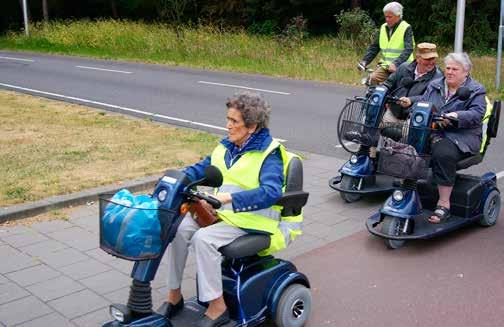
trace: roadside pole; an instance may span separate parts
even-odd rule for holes
[[[23,14],[24,18],[25,34],[27,36],[29,36],[28,24],[27,5],[27,0],[23,0]]]
[[[464,31],[465,5],[465,0],[457,0],[456,24],[455,37],[454,52],[459,53],[463,52],[463,35]]]
[[[495,84],[496,86],[496,90],[498,91],[500,87],[501,74],[502,56],[502,45],[503,33],[504,25],[503,27],[504,13],[504,0],[501,0],[500,15],[500,19],[498,35],[498,45],[496,75],[496,80]]]

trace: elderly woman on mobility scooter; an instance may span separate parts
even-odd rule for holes
[[[274,204],[282,195],[282,187],[284,180],[284,165],[286,153],[282,145],[272,138],[268,129],[270,107],[259,95],[245,92],[236,95],[227,101],[227,121],[228,137],[222,140],[211,155],[195,165],[185,168],[185,173],[194,181],[204,176],[204,168],[210,165],[216,166],[223,175],[223,184],[214,196],[224,205],[216,213],[218,220],[215,224],[201,228],[195,220],[187,217],[182,222],[172,243],[168,248],[168,283],[169,291],[167,301],[161,307],[159,311],[169,319],[183,310],[184,302],[181,291],[181,283],[189,246],[193,246],[196,258],[199,301],[210,303],[204,315],[196,322],[196,326],[222,326],[230,320],[223,294],[220,248],[249,232],[271,234],[270,252],[282,249],[298,231],[294,228],[288,228],[288,221],[279,223],[280,211]],[[200,200],[209,210],[213,210],[206,201]]]
[[[470,77],[470,72],[473,65],[467,53],[450,53],[444,58],[445,66],[444,72],[445,77],[431,82],[424,95],[422,100],[431,102],[438,112],[447,117],[441,124],[445,127],[444,131],[434,137],[431,145],[433,180],[437,184],[439,195],[437,206],[429,220],[430,223],[441,223],[450,217],[450,197],[455,183],[456,169],[457,162],[472,155],[479,153],[482,140],[482,122],[486,109],[486,92],[483,86]],[[455,92],[461,87],[467,87],[471,93],[466,101],[459,99]]]

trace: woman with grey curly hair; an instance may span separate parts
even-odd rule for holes
[[[202,200],[201,204],[218,218],[216,223],[206,227],[200,227],[195,219],[186,218],[181,222],[176,235],[168,250],[168,285],[169,291],[167,300],[158,311],[169,319],[181,312],[184,305],[181,289],[182,276],[188,253],[189,246],[193,247],[196,259],[198,294],[200,302],[209,302],[208,309],[195,326],[220,326],[229,322],[229,314],[223,297],[221,263],[221,255],[218,249],[230,243],[240,236],[251,232],[267,233],[271,235],[271,248],[275,245],[275,251],[286,246],[283,241],[285,237],[279,227],[280,211],[273,206],[282,194],[284,165],[286,153],[282,145],[271,137],[268,127],[271,109],[260,95],[248,92],[241,92],[226,100],[228,135],[217,145],[212,154],[197,164],[185,168],[184,171],[191,180],[197,180],[204,177],[204,169],[210,165],[216,166],[223,174],[223,183],[214,196],[222,203],[222,207],[216,211],[206,202]]]

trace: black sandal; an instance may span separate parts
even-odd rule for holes
[[[428,218],[428,222],[433,224],[437,224],[446,222],[450,217],[450,209],[447,208],[443,206],[438,205],[431,216]],[[436,221],[433,221],[431,220],[432,216],[434,216],[438,218],[440,220]]]

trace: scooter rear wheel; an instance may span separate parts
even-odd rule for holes
[[[483,208],[483,215],[479,221],[479,225],[487,227],[495,225],[498,218],[500,212],[501,204],[500,193],[496,190],[492,190],[486,199]]]
[[[340,183],[341,185],[341,189],[355,189],[359,181],[359,179],[351,176],[346,175],[342,175],[342,178]],[[340,190],[340,195],[343,200],[348,203],[352,203],[360,200],[361,199],[361,195],[360,194],[341,192]]]
[[[395,236],[399,236],[401,232],[403,225],[400,219],[396,217],[385,216],[383,221],[381,225],[381,232],[385,234]],[[404,240],[383,239],[385,244],[389,249],[398,249],[402,247],[407,242]]]
[[[278,327],[302,327],[306,322],[311,311],[312,299],[310,291],[306,286],[299,284],[292,284],[283,291],[276,310],[275,318],[275,322]]]

